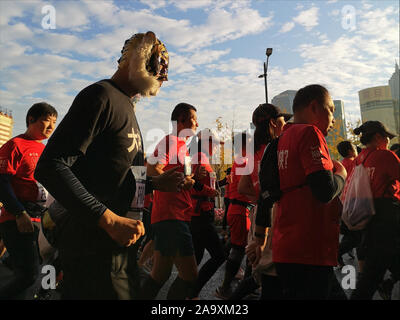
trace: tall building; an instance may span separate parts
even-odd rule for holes
[[[344,102],[341,100],[333,100],[335,108],[334,115],[334,116],[336,122],[340,122],[339,125],[340,126],[339,131],[340,136],[345,140],[347,140],[347,136],[346,123],[344,108]]]
[[[368,88],[359,91],[359,97],[361,113],[362,122],[373,120],[380,121],[387,127],[389,131],[393,132],[397,132],[395,117],[396,119],[394,102],[392,98],[391,89],[389,85],[385,86],[380,86]],[[397,115],[398,117],[398,110]]]
[[[0,107],[0,147],[10,139],[12,138],[13,120],[11,111]]]
[[[272,104],[278,106],[283,112],[292,113],[293,113],[293,108],[292,110],[293,102],[294,98],[297,92],[296,90],[287,90],[283,92],[274,97],[271,101]]]
[[[400,108],[399,104],[400,98],[400,76],[399,67],[396,61],[395,66],[395,71],[392,75],[388,82],[389,86],[390,86],[391,96],[393,101],[394,111],[394,118],[396,126],[396,132],[399,137],[400,135]]]

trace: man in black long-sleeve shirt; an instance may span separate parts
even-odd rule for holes
[[[328,91],[324,87],[317,85],[311,85],[303,88],[297,92],[293,105],[294,123],[286,125],[279,140],[277,153],[281,195],[277,205],[273,228],[272,250],[275,266],[284,291],[285,299],[325,299],[329,297],[330,285],[332,283],[333,269],[337,262],[338,241],[341,206],[338,196],[343,187],[346,176],[346,171],[340,163],[331,160],[325,138],[334,122],[333,116],[334,106]],[[265,226],[257,226],[255,231],[261,245],[264,241]]]
[[[49,191],[56,200],[56,204],[50,207],[50,215],[53,208],[65,208],[64,217],[58,223],[59,234],[57,240],[64,274],[63,289],[63,299],[131,299],[135,297],[136,265],[136,246],[132,246],[145,232],[137,210],[143,207],[144,198],[143,183],[134,177],[134,172],[144,170],[144,156],[142,138],[136,118],[134,105],[131,99],[138,94],[145,96],[156,96],[163,82],[167,80],[168,54],[164,45],[156,37],[154,33],[150,32],[135,34],[125,42],[117,71],[110,79],[99,81],[82,90],[75,99],[70,109],[49,141],[38,163],[35,176]],[[151,192],[153,188],[165,191],[177,191],[183,178],[181,174],[169,172],[162,176],[151,179],[147,178],[145,186],[147,192]]]

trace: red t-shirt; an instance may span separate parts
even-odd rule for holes
[[[191,217],[190,213],[192,206],[190,191],[186,190],[182,190],[181,192],[163,192],[155,189],[154,194],[153,205],[151,217],[151,223],[153,224],[160,221],[169,220],[175,220],[190,221]],[[179,167],[176,172],[183,172],[184,168],[184,158],[189,155],[186,144],[184,139],[180,138],[171,134],[163,138],[156,147],[152,157],[149,161],[149,163],[158,163],[166,166],[162,169],[166,171],[175,167]]]
[[[148,193],[150,194],[146,194],[144,200],[144,208],[147,208],[148,209],[153,201],[153,193]]]
[[[329,153],[326,141],[321,131],[316,126],[305,124],[287,124],[278,143],[278,165],[280,177],[280,184],[283,195],[277,203],[277,211],[274,222],[274,229],[272,242],[273,262],[333,266],[337,265],[337,255],[339,240],[339,225],[341,210],[341,203],[337,197],[327,204],[321,202],[313,196],[310,188],[306,183],[306,177],[310,174],[322,170],[333,170],[333,165]]]
[[[244,195],[240,194],[238,191],[238,187],[240,179],[243,175],[249,174],[249,169],[252,173],[252,169],[248,165],[248,159],[241,157],[236,157],[231,171],[232,181],[229,187],[229,197],[232,201],[234,199],[251,204],[250,200]],[[245,207],[241,205],[231,203],[228,209],[227,216],[238,214],[249,216],[249,210]]]
[[[384,149],[380,149],[364,148],[355,160],[354,165],[362,163],[368,172],[370,179],[373,198],[392,198],[400,202],[400,160],[394,152]]]
[[[204,166],[207,172],[207,176],[199,182],[203,184],[203,188],[201,191],[197,191],[191,188],[192,199],[192,203],[191,216],[200,216],[200,209],[198,212],[194,212],[197,205],[198,199],[194,198],[197,196],[202,196],[209,197],[213,195],[213,191],[216,187],[216,179],[209,176],[215,174],[209,162],[209,160],[206,154],[202,152],[199,152],[192,157],[193,168],[193,172],[195,172],[198,166]],[[214,202],[206,201],[202,201],[199,208],[203,211],[208,211],[214,209]]]
[[[28,139],[26,135],[22,134],[13,138],[10,140],[0,148],[0,174],[4,174],[11,175],[11,186],[18,200],[34,202],[38,201],[39,193],[38,183],[34,178],[34,172],[39,158],[43,151],[45,146],[43,143]],[[0,223],[11,220],[15,220],[15,216],[6,211],[4,207],[1,210],[0,219]]]
[[[345,168],[347,172],[348,177],[351,173],[353,168],[354,168],[354,164],[353,163],[355,159],[345,158],[341,161],[342,164]]]

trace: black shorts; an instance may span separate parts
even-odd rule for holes
[[[193,246],[192,239],[189,222],[177,220],[165,220],[153,224],[155,250],[160,251],[162,256],[175,256],[178,254],[181,256],[190,256],[194,255],[194,250]]]

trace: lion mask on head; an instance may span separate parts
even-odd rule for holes
[[[119,64],[118,69],[128,68],[129,81],[142,96],[153,96],[158,93],[160,86],[160,81],[168,81],[168,70],[169,56],[164,44],[157,38],[153,32],[149,31],[146,34],[140,33],[133,35],[130,39],[126,40],[123,48],[121,52],[122,56],[118,61]]]

